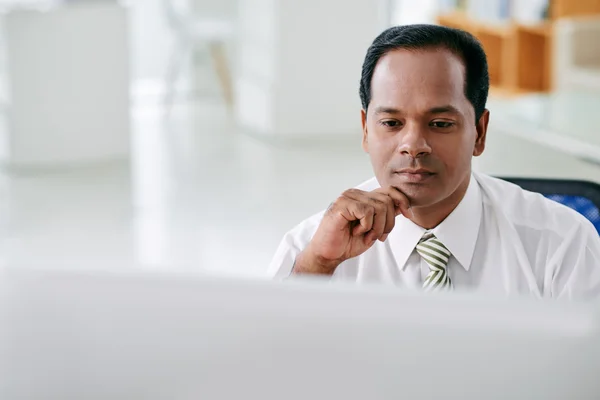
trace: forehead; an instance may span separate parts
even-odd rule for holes
[[[371,101],[369,108],[373,105],[398,108],[404,110],[428,109],[432,107],[443,105],[451,105],[468,114],[470,104],[464,95],[465,75],[465,68],[461,59],[450,51],[445,49],[432,48],[415,50],[399,49],[391,51],[382,56],[376,66],[371,83]]]

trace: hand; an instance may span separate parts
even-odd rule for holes
[[[298,257],[296,261],[295,272],[302,273],[332,274],[340,263],[348,259],[358,256],[370,248],[377,240],[385,241],[388,235],[394,227],[396,215],[402,214],[406,216],[410,207],[408,198],[396,188],[388,187],[369,192],[353,189],[345,191],[327,210],[314,236],[308,246]]]

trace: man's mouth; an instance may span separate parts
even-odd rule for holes
[[[403,169],[394,173],[398,176],[406,183],[421,183],[426,181],[432,178],[436,174],[428,170],[420,168],[416,169]]]

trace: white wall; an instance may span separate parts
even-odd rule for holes
[[[281,1],[282,14],[293,15],[280,28],[278,89],[275,120],[281,133],[290,134],[301,134],[306,130],[316,134],[327,132],[339,134],[351,133],[358,130],[360,126],[359,80],[365,53],[372,41],[385,27],[377,22],[379,15],[376,5],[358,1],[348,2],[333,1],[329,0],[309,7],[298,1]],[[295,55],[301,55],[308,58],[302,61]],[[311,0],[306,3],[316,3]]]
[[[237,113],[238,121],[242,126],[260,134],[281,136],[300,135],[348,135],[360,132],[360,104],[358,91],[361,68],[366,50],[373,40],[386,26],[381,8],[388,6],[387,1],[308,0],[304,1],[288,0],[241,0],[239,15],[241,26],[239,73],[237,77],[237,86],[239,97]]]
[[[10,152],[2,162],[12,166],[35,167],[53,165],[67,165],[127,158],[129,154],[129,68],[127,42],[128,22],[126,10],[114,2],[90,2],[80,6],[53,8],[45,12],[33,11],[2,14],[5,49],[7,53],[7,70],[10,81],[10,128],[9,134]]]

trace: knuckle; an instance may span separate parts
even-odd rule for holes
[[[391,200],[388,196],[384,196],[386,197],[383,197],[375,199],[374,203],[376,207],[377,207],[379,211],[386,211],[390,203],[389,204],[389,200]]]
[[[359,203],[359,207],[361,208],[361,211],[363,211],[368,215],[374,215],[376,212],[375,207],[372,206],[372,205],[364,203]]]
[[[361,191],[355,188],[351,188],[346,190],[341,195],[346,197],[356,195],[360,193]]]
[[[375,197],[371,197],[370,200],[374,205],[381,205],[385,204],[384,202],[384,198],[381,196],[373,196]]]
[[[388,205],[393,203],[393,199],[390,194],[387,190],[380,190],[382,191],[378,191],[374,192],[374,193],[376,197],[375,198],[378,202],[382,203],[387,206]]]
[[[362,212],[366,211],[366,205],[363,203],[356,201],[353,200],[348,203],[353,207],[353,208],[360,212]]]
[[[367,201],[372,204],[377,206],[383,204],[383,197],[381,193],[377,193],[371,192],[373,193],[369,193],[368,199]]]
[[[327,213],[335,212],[343,208],[347,203],[347,199],[341,196],[335,200],[331,203],[329,205],[326,211]]]

